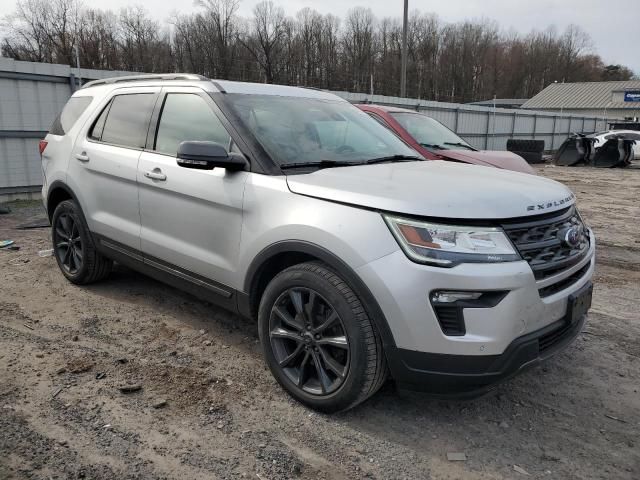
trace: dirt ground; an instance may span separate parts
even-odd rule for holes
[[[38,204],[12,204],[13,213],[0,216],[0,239],[13,239],[21,250],[0,252],[0,479],[219,479],[228,478],[277,479],[287,478],[324,479],[374,478],[379,479],[512,479],[523,478],[574,479],[639,479],[640,471],[640,170],[603,170],[539,166],[540,173],[568,184],[577,194],[581,211],[598,236],[598,264],[593,307],[585,330],[568,350],[541,366],[511,380],[483,398],[465,402],[436,400],[419,395],[399,394],[390,383],[371,400],[349,412],[331,416],[317,414],[295,403],[279,388],[262,361],[254,324],[119,266],[106,282],[83,288],[68,283],[59,272],[54,259],[37,257],[36,251],[50,247],[48,229],[16,230],[15,225],[39,213]],[[447,452],[465,453],[466,461],[448,461]],[[138,385],[142,389],[127,394],[118,390],[122,385]]]

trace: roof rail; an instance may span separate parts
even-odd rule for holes
[[[210,80],[206,77],[195,74],[190,74],[174,73],[172,74],[157,74],[137,75],[114,77],[87,82],[82,88],[100,85],[104,85],[124,82],[147,81],[160,80],[164,81],[171,80]]]

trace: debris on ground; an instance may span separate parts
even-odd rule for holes
[[[119,387],[118,387],[121,393],[125,393],[126,394],[136,392],[141,390],[142,389],[142,385],[138,384],[133,384],[129,385],[123,385]]]
[[[605,414],[605,418],[606,417],[613,420],[623,423],[628,423],[626,420],[619,418],[609,414]]]
[[[43,216],[42,217],[38,217],[30,219],[22,223],[15,226],[14,228],[19,230],[23,230],[43,228],[49,228],[51,225],[47,217]]]
[[[447,459],[450,461],[466,461],[467,459],[466,454],[462,452],[448,452],[447,455]]]
[[[156,400],[152,405],[153,408],[155,409],[159,409],[165,407],[167,404],[167,400],[163,399],[158,399],[160,400]]]
[[[3,240],[1,241],[0,242],[0,249],[8,247],[14,244],[14,241],[12,240]]]
[[[37,255],[40,257],[49,257],[53,256],[53,249],[44,249],[46,250],[41,250],[37,252]]]
[[[106,377],[106,373],[104,372],[98,372],[95,377],[96,380],[98,380],[102,379]]]
[[[517,465],[513,465],[514,472],[515,471],[523,475],[530,475],[528,472],[521,467]]]

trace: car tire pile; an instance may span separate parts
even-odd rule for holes
[[[543,163],[543,153],[545,145],[544,140],[518,139],[509,139],[507,142],[507,150],[520,156],[530,164]]]

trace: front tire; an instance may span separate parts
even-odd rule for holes
[[[380,338],[359,299],[346,282],[324,264],[318,263],[304,263],[289,268],[278,274],[268,285],[261,299],[258,316],[260,337],[266,361],[277,381],[292,397],[311,408],[328,413],[349,409],[369,398],[380,388],[386,379],[387,369]]]
[[[108,276],[111,271],[113,262],[97,252],[91,235],[79,205],[74,200],[64,200],[56,207],[52,219],[52,236],[53,252],[59,267],[65,277],[73,283],[81,285],[96,282]]]

